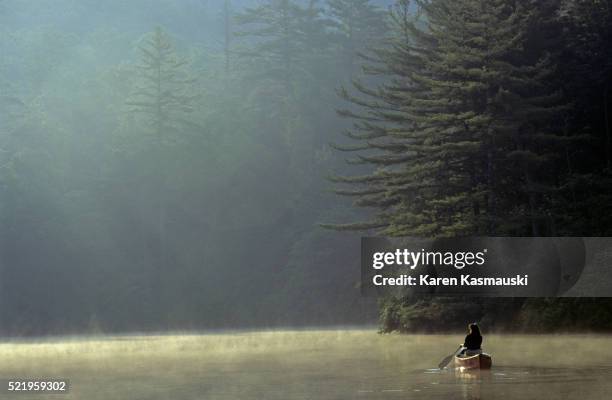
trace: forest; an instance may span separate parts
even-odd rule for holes
[[[595,0],[245,0],[121,1],[65,0],[35,3],[22,0],[0,0],[0,334],[6,336],[291,326],[363,325],[380,322],[382,331],[452,330],[468,317],[489,322],[490,327],[535,330],[612,329],[612,303],[603,299],[547,299],[469,300],[386,298],[377,303],[359,295],[359,236],[366,235],[434,237],[463,236],[611,236],[612,215],[608,210],[612,193],[612,136],[610,95],[612,90],[612,3]]]
[[[353,123],[345,142],[334,147],[350,155],[348,163],[366,166],[361,172],[333,177],[338,184],[337,194],[354,198],[354,204],[374,211],[368,218],[329,226],[341,230],[372,230],[380,235],[442,238],[476,236],[609,236],[612,165],[612,135],[609,116],[611,3],[604,1],[416,1],[419,11],[416,16],[399,7],[391,11],[390,36],[383,45],[366,53],[364,72],[385,80],[372,86],[358,81],[340,93],[352,106],[339,111]],[[490,329],[538,331],[611,330],[612,304],[608,299],[472,299],[410,298],[386,298],[381,303],[382,331],[459,330],[466,318],[485,322]]]

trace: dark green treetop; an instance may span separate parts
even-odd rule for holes
[[[544,168],[555,168],[555,148],[561,140],[554,120],[564,108],[560,95],[546,83],[553,70],[546,54],[527,57],[524,51],[529,26],[537,22],[537,7],[529,4],[477,0],[420,2],[426,19],[426,28],[419,21],[396,18],[394,26],[405,30],[395,35],[388,47],[374,51],[371,73],[387,74],[388,82],[374,89],[356,83],[356,96],[343,89],[342,95],[353,104],[353,109],[341,111],[342,115],[354,120],[354,128],[346,134],[358,145],[336,146],[339,150],[357,154],[348,162],[369,165],[372,171],[365,175],[333,178],[337,182],[349,184],[353,189],[339,189],[338,194],[356,197],[356,205],[374,208],[377,212],[373,220],[365,223],[334,225],[337,229],[376,229],[387,235],[441,236],[537,232],[545,224],[547,195],[552,192],[552,174]]]

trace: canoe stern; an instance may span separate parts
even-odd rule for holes
[[[454,363],[455,361],[455,368],[462,370],[485,369],[491,369],[492,365],[492,360],[491,355],[484,353],[471,356],[467,357],[463,357],[455,356]]]

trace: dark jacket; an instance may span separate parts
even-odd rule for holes
[[[483,340],[481,335],[473,333],[469,333],[466,337],[464,341],[464,346],[469,350],[477,350],[481,349],[482,340]]]

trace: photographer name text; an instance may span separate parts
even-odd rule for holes
[[[412,272],[419,267],[439,268],[451,267],[455,270],[462,270],[467,267],[477,268],[479,273],[464,273],[458,276],[441,277],[431,273],[420,273],[416,276],[405,273],[394,276],[377,274],[372,277],[372,283],[376,286],[528,286],[528,274],[503,277],[482,276],[481,272],[486,263],[487,249],[476,251],[455,252],[427,251],[423,249],[419,251],[411,251],[407,249],[397,249],[392,252],[375,252],[372,257],[372,269],[379,271],[390,266],[401,267]],[[453,269],[446,269],[452,271]]]

